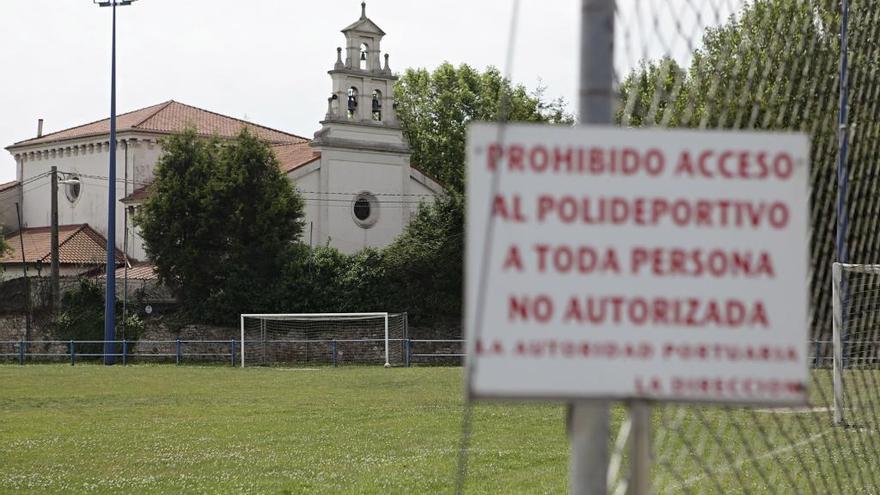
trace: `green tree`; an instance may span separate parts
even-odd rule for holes
[[[65,291],[62,296],[61,310],[53,314],[49,327],[54,339],[63,341],[72,340],[101,341],[104,337],[103,329],[104,315],[104,286],[92,280],[81,278],[78,285]],[[144,329],[143,320],[135,313],[129,313],[123,322],[122,302],[116,299],[116,318],[117,326],[125,325],[125,340],[136,341]],[[89,346],[99,352],[101,344],[90,344]]]
[[[169,137],[163,144],[165,153],[158,164],[151,194],[137,218],[149,257],[156,265],[160,279],[171,288],[184,308],[195,316],[209,321],[226,322],[242,311],[272,311],[285,299],[283,274],[297,254],[296,243],[303,229],[303,201],[280,171],[277,161],[268,146],[244,128],[234,140],[204,139],[191,130]]]
[[[531,92],[522,85],[515,85],[505,79],[497,69],[490,67],[482,73],[463,63],[457,68],[446,62],[432,72],[422,69],[407,69],[395,86],[398,118],[412,150],[411,162],[429,174],[439,179],[449,191],[464,192],[464,168],[466,128],[471,121],[495,121],[506,114],[509,121],[564,123],[570,123],[574,120],[566,111],[565,102],[560,99],[546,102],[542,86]]]
[[[825,0],[774,0],[747,4],[739,14],[721,25],[707,28],[687,70],[668,58],[644,62],[626,77],[620,86],[619,123],[630,126],[656,125],[709,128],[747,129],[774,129],[818,131],[816,124],[825,124],[833,120],[836,105],[838,52],[836,4]]]
[[[422,206],[403,232],[385,251],[385,280],[384,289],[395,310],[412,312],[415,320],[461,320],[462,298],[464,234],[464,201],[462,195],[452,192],[432,203]]]
[[[409,69],[402,75],[395,88],[398,115],[405,135],[412,149],[411,162],[441,182],[446,194],[433,203],[422,206],[399,238],[384,250],[385,279],[384,290],[394,309],[412,312],[414,319],[439,319],[459,321],[461,316],[464,233],[465,143],[467,125],[474,121],[496,121],[500,120],[571,125],[574,121],[562,99],[547,101],[542,86],[530,92],[524,85],[515,85],[505,79],[497,69],[491,67],[482,72],[464,64],[457,67],[445,62],[432,72],[422,69]]]
[[[811,140],[810,188],[812,269],[811,280],[813,336],[819,337],[831,327],[830,266],[835,257],[836,167],[838,156],[838,112],[840,29],[839,3],[835,0],[769,0],[749,3],[736,15],[721,25],[707,29],[687,69],[682,69],[672,60],[646,61],[624,78],[619,88],[618,123],[627,126],[659,125],[677,127],[795,131],[807,133]],[[880,218],[876,206],[876,191],[880,189],[880,175],[876,164],[880,161],[880,137],[876,125],[876,93],[880,88],[876,36],[880,9],[874,0],[851,0],[849,23],[848,132],[850,147],[847,161],[849,189],[846,199],[849,228],[846,234],[851,263],[880,263]]]
[[[5,239],[4,233],[0,229],[0,256],[2,256],[7,253],[10,249],[9,245]]]

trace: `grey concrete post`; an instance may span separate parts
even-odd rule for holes
[[[614,99],[612,83],[613,79],[614,0],[581,0],[580,70],[579,75],[579,123],[611,125]],[[609,457],[609,404],[605,402],[577,402],[570,405],[568,422],[569,436],[571,447],[570,472],[570,490],[573,495],[607,495],[607,473]]]
[[[629,495],[651,495],[651,480],[650,476],[652,460],[651,451],[651,407],[647,401],[637,400],[630,403],[629,408],[632,425],[630,468],[630,477],[628,487]]]

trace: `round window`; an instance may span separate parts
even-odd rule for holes
[[[362,192],[355,197],[352,204],[352,215],[355,222],[363,228],[368,228],[373,226],[378,219],[378,201],[373,194],[366,192]]]
[[[79,198],[81,191],[81,181],[78,177],[74,176],[70,176],[64,180],[65,186],[65,194],[67,198],[70,202],[75,202]]]
[[[355,201],[354,208],[354,214],[357,219],[361,221],[365,221],[369,218],[370,214],[371,206],[368,200],[364,198],[361,198]]]

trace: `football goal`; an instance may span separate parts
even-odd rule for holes
[[[395,314],[382,312],[369,313],[313,313],[291,314],[241,314],[241,343],[240,358],[241,366],[315,364],[327,364],[335,366],[345,364],[383,364],[387,367],[404,364],[408,337],[406,313]]]
[[[880,265],[867,265],[834,263],[832,268],[833,326],[832,342],[834,423],[838,425],[864,423],[867,419],[874,416],[868,412],[877,406],[880,386],[880,312]]]

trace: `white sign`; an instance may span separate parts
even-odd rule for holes
[[[798,134],[620,129],[616,128],[478,124],[470,127],[468,138],[468,197],[466,271],[466,334],[468,341],[468,391],[475,398],[617,399],[630,398],[782,405],[806,403],[807,363],[808,139]]]

